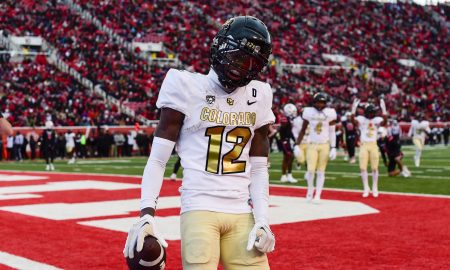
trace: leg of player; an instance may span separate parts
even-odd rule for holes
[[[420,161],[423,145],[422,141],[418,138],[414,138],[413,141],[414,144],[416,149],[414,158],[415,166],[418,167],[420,166]]]
[[[328,162],[330,150],[330,148],[329,144],[322,144],[318,145],[319,152],[318,153],[318,159],[316,177],[316,191],[313,202],[317,204],[319,204],[321,199],[321,193],[324,186],[325,180],[325,175],[326,167]]]
[[[289,183],[297,183],[297,181],[292,175],[292,166],[294,158],[294,156],[292,152],[287,156],[287,170],[288,172],[287,179]]]
[[[367,170],[369,155],[366,144],[362,144],[360,147],[359,156],[359,163],[361,174],[362,181],[363,185],[363,193],[362,195],[364,198],[369,196],[370,190],[370,189],[368,181],[368,174]]]
[[[287,170],[287,164],[286,155],[283,151],[282,169],[281,172],[281,177],[280,181],[283,183],[288,182],[288,179],[286,174]]]
[[[318,155],[317,146],[315,143],[314,145],[310,145],[307,150],[307,182],[308,186],[306,198],[308,203],[313,199],[314,189],[314,175],[317,167],[318,159]]]
[[[174,181],[175,181],[177,177],[177,173],[181,165],[181,159],[182,158],[178,157],[176,163],[174,165],[173,172],[170,177],[171,180]]]
[[[370,152],[369,150],[370,156],[370,160],[372,172],[372,193],[373,197],[377,198],[379,194],[378,191],[378,178],[379,172],[378,174],[379,158],[379,153],[378,148],[376,144],[372,144],[371,146],[370,144]]]

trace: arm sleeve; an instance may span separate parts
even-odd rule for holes
[[[250,195],[253,205],[253,212],[255,223],[269,224],[268,216],[269,202],[269,177],[267,163],[267,157],[250,157],[251,171],[251,183],[249,189]]]
[[[272,90],[269,84],[265,84],[266,86],[264,90],[263,102],[263,106],[259,107],[262,108],[258,110],[257,121],[256,126],[255,124],[255,129],[257,129],[267,124],[270,124],[275,122],[275,117],[272,110],[272,105],[273,95]]]
[[[178,111],[184,114],[186,117],[190,117],[190,113],[189,106],[191,103],[190,101],[189,86],[185,79],[183,81],[183,72],[175,69],[170,69],[167,73],[161,87],[156,105],[159,108],[170,108]]]
[[[141,201],[140,208],[141,210],[145,208],[150,207],[155,209],[159,195],[163,180],[166,164],[170,157],[174,146],[175,142],[165,139],[159,137],[155,137],[153,141],[151,154],[150,155],[144,170],[141,187]]]
[[[330,146],[333,148],[337,147],[336,146],[336,125],[330,125],[329,128],[329,136]]]

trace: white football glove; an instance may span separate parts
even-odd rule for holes
[[[296,157],[300,156],[301,152],[299,145],[296,144],[293,149],[294,156]]]
[[[336,148],[334,147],[332,147],[329,154],[329,159],[331,160],[335,160],[336,158],[336,154],[337,156],[336,152]]]
[[[270,228],[267,224],[260,223],[256,223],[253,228],[249,234],[247,249],[249,252],[253,247],[254,246],[259,251],[263,253],[268,253],[274,251],[275,247],[275,237]]]
[[[387,115],[387,111],[386,106],[384,99],[380,99],[380,107],[383,115]]]
[[[356,111],[360,102],[361,101],[357,98],[355,98],[352,105],[351,110],[351,112],[354,116],[356,113]]]
[[[168,244],[158,231],[156,227],[156,223],[154,217],[148,214],[141,217],[138,222],[133,225],[129,231],[125,246],[123,251],[124,257],[134,258],[134,252],[135,246],[137,252],[142,251],[145,237],[151,235],[158,239],[161,244],[164,248],[168,248]]]

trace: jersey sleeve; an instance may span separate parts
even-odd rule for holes
[[[170,69],[167,73],[161,87],[156,105],[159,108],[170,108],[177,111],[183,113],[186,117],[190,117],[191,114],[189,108],[190,101],[189,88],[188,83],[184,80],[182,75],[183,71],[181,71],[174,69]]]
[[[329,109],[327,113],[328,117],[329,123],[336,120],[337,118],[337,114],[335,110],[333,109]]]
[[[356,118],[355,116],[355,120],[359,123],[357,124],[362,125],[364,123],[365,117],[361,116],[357,116]]]
[[[306,120],[306,121],[310,122],[312,115],[312,113],[311,108],[307,107],[308,108],[305,108],[302,114],[302,119]]]
[[[267,124],[274,123],[275,121],[275,115],[273,114],[272,107],[273,95],[272,90],[269,84],[265,84],[265,88],[263,94],[264,94],[263,99],[262,106],[261,106],[257,116],[257,121],[255,126],[255,130]]]

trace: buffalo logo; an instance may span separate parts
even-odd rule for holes
[[[227,98],[227,101],[228,105],[232,106],[233,104],[234,106],[234,100],[231,98]]]
[[[211,95],[207,95],[206,98],[206,102],[210,105],[214,104],[215,100],[215,96]]]

